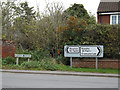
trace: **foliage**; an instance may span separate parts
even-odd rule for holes
[[[40,67],[41,67],[46,70],[53,70],[51,71],[56,70],[58,69],[56,60],[52,58],[46,58],[42,59],[42,61],[40,63]]]
[[[69,25],[69,28],[62,30],[60,30],[62,34],[61,34],[63,38],[62,37],[61,43],[61,47],[64,47],[64,45],[103,45],[104,47],[104,57],[107,58],[119,58],[119,47],[120,49],[119,45],[120,47],[119,39],[119,35],[120,25],[103,25],[99,24],[89,25],[85,25],[87,27],[84,27],[84,25],[81,25],[79,23],[79,26],[83,26],[83,29],[82,27],[76,27],[75,23],[71,22],[69,22],[73,24],[71,25],[75,25],[70,27]],[[77,23],[78,25],[78,22]]]
[[[32,60],[36,61],[40,61],[44,58],[50,58],[50,55],[48,51],[46,50],[41,50],[37,51],[33,51],[31,54],[32,56]]]
[[[27,50],[22,49],[24,50],[18,49],[17,48],[17,53],[20,54],[31,54],[32,58],[31,59],[35,61],[41,61],[41,59],[45,58],[49,58],[50,56],[50,55],[49,51],[41,49],[37,50],[29,50],[25,49]]]
[[[57,70],[58,69],[57,66],[57,61],[56,63],[55,59],[51,58],[45,58],[40,61],[35,61],[25,62],[21,64],[22,67],[30,69],[31,68],[39,68],[45,70]]]
[[[70,59],[65,57],[64,56],[63,54],[61,55],[56,58],[55,58],[58,64],[69,65],[70,65]]]
[[[81,4],[75,4],[77,3],[74,4],[66,10],[65,9],[65,13],[69,14],[68,15],[77,17],[81,18],[85,17],[83,18],[89,18],[89,16],[86,10],[85,10],[83,5]]]
[[[11,28],[14,16],[15,15],[11,12],[15,12],[14,11],[13,7],[15,7],[15,3],[13,2],[5,2],[7,3],[3,2],[0,2],[1,6],[0,4],[0,8],[2,9],[2,15],[1,13],[2,17],[2,38],[5,39],[7,38],[9,40],[13,37],[11,36],[13,32],[12,33],[12,28]]]
[[[88,27],[85,34],[84,35],[84,39],[82,40],[86,42],[83,42],[83,43],[95,45],[103,45],[104,47],[104,54],[105,56],[103,57],[110,58],[118,58],[119,56],[119,47],[120,49],[119,35],[120,25],[103,25],[95,24],[97,25],[92,25]]]
[[[11,65],[15,64],[16,61],[15,58],[11,57],[6,57],[8,58],[3,58],[2,61],[2,65],[13,64]]]
[[[77,18],[82,19],[86,21],[87,21],[88,24],[95,24],[96,23],[95,18],[94,16],[93,18],[93,15],[90,16],[87,11],[82,4],[75,4],[77,3],[74,4],[70,7],[64,11],[65,15],[67,15],[67,17],[73,16]]]
[[[35,13],[37,12],[33,11],[33,7],[29,7],[28,4],[28,2],[22,2],[24,3],[19,3],[21,4],[17,7],[15,7],[15,11],[16,9],[17,11],[16,10],[17,14],[21,15],[19,16],[21,17],[29,22],[30,21],[32,21],[30,20],[35,18]]]
[[[22,70],[26,68],[21,67],[23,66],[12,64],[13,65],[9,64],[10,65],[6,64],[8,65],[2,65],[2,69],[13,69]]]
[[[11,2],[7,1],[9,2],[3,2],[1,6],[2,8],[2,14],[3,20],[2,18],[3,30],[3,39],[12,40],[16,43],[17,48],[23,51],[18,51],[18,53],[22,53],[26,54],[28,53],[32,55],[32,60],[36,61],[40,61],[46,57],[49,58],[50,56],[54,58],[57,58],[58,63],[68,64],[70,64],[69,63],[68,59],[63,58],[64,50],[63,51],[64,45],[104,45],[105,58],[106,57],[115,58],[119,58],[118,52],[120,44],[119,43],[119,35],[118,31],[120,27],[119,25],[100,25],[96,24],[94,16],[89,14],[82,4],[74,4],[70,7],[64,11],[63,10],[62,5],[58,3],[47,4],[46,7],[45,14],[42,14],[38,11],[34,11],[34,8],[29,6],[27,2],[23,2],[21,3],[15,4],[15,2]],[[60,54],[58,54],[58,49],[60,52]]]
[[[39,68],[39,62],[35,61],[31,61],[29,62],[24,62],[20,65],[22,66],[29,69],[30,68]]]
[[[82,36],[84,32],[86,26],[87,26],[86,22],[78,19],[72,16],[68,19],[68,22],[66,30],[63,31],[61,35],[63,36],[61,37],[65,37],[63,39],[63,43],[70,45],[79,45],[81,40],[83,36]]]
[[[34,27],[35,13],[33,10],[33,7],[29,7],[27,2],[19,3],[16,5],[15,2],[8,1],[6,2],[2,2],[1,9],[2,7],[2,28],[3,26],[2,31],[3,31],[2,35],[3,37],[1,38],[9,40],[14,40],[19,47],[21,46],[19,45],[23,46],[21,47],[26,49],[31,48],[30,45],[32,46],[32,42],[31,44],[30,39],[28,35],[28,31],[31,30],[29,31],[33,30]]]

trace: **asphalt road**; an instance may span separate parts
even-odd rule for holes
[[[118,78],[102,77],[96,77],[80,76],[75,76],[59,75],[55,75],[39,74],[33,74],[17,73],[4,73],[6,72],[2,73],[2,88],[118,88]]]

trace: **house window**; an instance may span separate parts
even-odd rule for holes
[[[110,20],[110,24],[120,24],[120,15],[111,15]]]
[[[120,24],[120,15],[118,15],[118,24]]]

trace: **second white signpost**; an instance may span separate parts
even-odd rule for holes
[[[96,69],[98,69],[98,57],[103,57],[103,45],[78,45],[80,46],[76,45],[68,45],[64,46],[64,56],[66,57],[70,57],[70,65],[72,68],[72,57],[95,57],[96,59]]]
[[[19,63],[19,58],[28,58],[28,63],[30,61],[31,55],[32,54],[15,54],[16,60],[16,65],[20,64]]]

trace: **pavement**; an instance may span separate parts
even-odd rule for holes
[[[34,74],[45,74],[58,75],[67,75],[80,76],[90,76],[103,77],[111,77],[120,78],[120,75],[118,74],[112,74],[100,73],[96,73],[82,72],[75,72],[61,71],[40,71],[26,70],[7,70],[4,69],[0,70],[0,72],[4,72],[15,73],[21,73]]]

